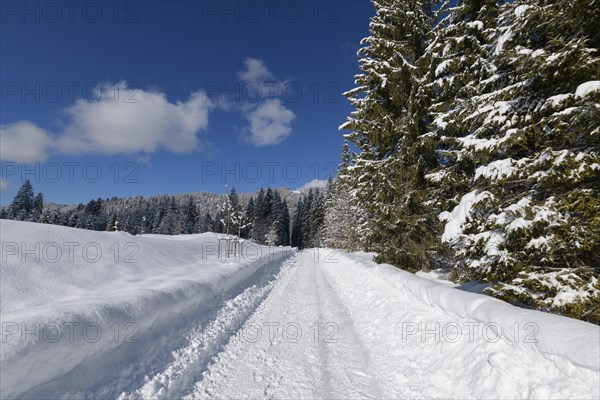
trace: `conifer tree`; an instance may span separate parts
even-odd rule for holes
[[[342,220],[341,210],[355,206],[363,212],[358,225],[362,243],[379,253],[379,260],[391,262],[405,269],[427,269],[431,260],[456,261],[455,276],[458,280],[478,279],[493,285],[487,292],[506,300],[593,321],[600,321],[600,227],[600,167],[599,153],[600,89],[600,14],[590,1],[521,1],[465,0],[450,8],[445,3],[434,12],[433,3],[423,1],[373,0],[376,13],[358,56],[362,74],[357,76],[357,87],[346,94],[355,110],[341,128],[352,131],[347,137],[358,149],[350,168],[340,168],[336,182],[329,185],[325,222],[325,244],[339,246],[353,231],[345,227],[337,238],[332,228]],[[315,199],[302,201],[292,232],[293,243],[305,240],[307,205]]]
[[[138,230],[139,235],[143,235],[146,233],[147,227],[147,221],[145,216],[142,216]]]
[[[347,137],[359,150],[350,178],[358,203],[368,216],[365,241],[373,243],[380,261],[394,262],[409,269],[428,269],[427,251],[432,241],[428,225],[429,214],[422,208],[421,201],[426,193],[424,174],[427,164],[431,162],[430,150],[420,145],[419,137],[427,132],[427,97],[424,91],[422,65],[427,47],[431,40],[431,30],[437,14],[433,12],[433,2],[417,1],[383,0],[373,2],[376,12],[370,23],[370,36],[362,41],[366,46],[359,51],[360,56],[359,63],[363,73],[357,76],[358,87],[345,94],[356,109],[341,128],[352,131]]]
[[[152,232],[157,234],[161,233],[161,226],[164,218],[167,213],[169,203],[167,198],[163,198],[158,205],[152,217]]]
[[[322,191],[316,191],[312,200],[308,220],[308,236],[307,240],[309,247],[316,248],[322,246],[325,211],[324,197]]]
[[[51,217],[52,215],[48,207],[44,207],[39,221],[40,223],[49,224],[51,223]]]
[[[596,256],[600,242],[597,227],[598,170],[594,167],[598,162],[598,90],[600,84],[598,48],[589,45],[598,42],[598,32],[590,27],[598,25],[598,17],[585,2],[550,1],[524,1],[499,5],[493,2],[465,1],[450,11],[436,29],[436,38],[427,53],[431,121],[430,130],[422,139],[435,149],[437,168],[429,169],[427,202],[433,210],[445,210],[440,216],[446,226],[440,234],[442,241],[455,251],[456,277],[461,280],[477,279],[493,284],[488,293],[518,303],[592,320],[599,320],[600,287],[595,283],[600,269]],[[580,292],[578,296],[559,295],[575,288]],[[566,303],[556,298],[574,298]]]
[[[42,193],[40,191],[35,197],[33,201],[32,213],[31,220],[34,222],[40,222],[40,219],[42,214],[44,210],[44,198]]]
[[[251,196],[246,206],[244,217],[245,221],[247,221],[247,226],[242,232],[242,237],[247,238],[251,238],[253,230],[253,224],[255,220],[255,205],[254,198]]]
[[[176,201],[175,197],[171,196],[166,214],[165,214],[160,223],[158,233],[166,235],[178,235],[182,233],[181,215],[179,206]]]
[[[267,206],[265,202],[265,191],[261,188],[257,196],[253,214],[252,227],[252,239],[258,243],[262,243],[267,232],[265,218],[267,214],[266,208]]]
[[[113,214],[111,218],[109,223],[106,228],[107,231],[118,231],[118,219],[116,214]]]
[[[198,212],[197,205],[193,197],[189,196],[185,209],[185,220],[184,225],[183,232],[187,234],[199,233],[200,229],[200,224]]]
[[[473,205],[469,223],[463,235],[448,238],[463,261],[463,279],[475,278],[497,284],[489,292],[504,299],[525,303],[538,308],[553,310],[568,315],[600,320],[600,286],[592,284],[600,272],[598,223],[600,216],[598,206],[600,174],[596,167],[599,159],[598,131],[600,92],[600,60],[597,48],[590,47],[599,35],[587,22],[582,24],[576,21],[598,20],[598,13],[591,12],[582,2],[552,1],[507,4],[499,18],[499,30],[492,56],[496,68],[494,76],[480,84],[480,94],[471,98],[469,105],[460,109],[465,136],[458,138],[457,155],[473,166],[466,174],[471,179],[463,197],[475,192],[483,200]],[[577,300],[566,302],[556,300],[558,294],[575,289],[580,293]]]
[[[302,198],[298,203],[295,211],[292,225],[291,234],[291,246],[296,247],[300,249],[304,248],[302,237],[302,212],[304,208],[304,201]]]
[[[347,142],[344,142],[341,158],[341,163],[338,168],[338,175],[335,181],[329,176],[326,190],[325,213],[323,224],[323,244],[328,247],[344,249],[352,252],[363,249],[363,241],[361,238],[361,229],[365,221],[360,217],[364,217],[360,204],[356,201],[355,192],[350,186],[348,174],[350,171],[352,156]]]
[[[280,239],[279,244],[283,246],[290,246],[290,219],[289,210],[288,206],[287,201],[284,200],[280,202],[281,206],[279,215],[279,219],[280,223],[278,227],[279,230],[278,233]]]
[[[214,222],[210,214],[211,213],[206,212],[204,216],[201,227],[201,233],[213,231]]]
[[[34,193],[32,185],[30,181],[26,180],[21,187],[14,198],[13,201],[9,207],[8,214],[10,218],[25,221],[30,218],[34,208]]]

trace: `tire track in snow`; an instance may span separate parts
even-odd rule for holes
[[[119,400],[180,398],[184,394],[189,391],[191,386],[199,379],[209,364],[265,299],[274,286],[280,276],[295,261],[294,252],[291,257],[273,262],[259,276],[253,283],[239,294],[227,300],[223,301],[221,306],[206,319],[210,321],[196,327],[188,334],[188,345],[173,352],[174,360],[166,366],[164,370],[151,377],[146,377],[145,384],[129,393],[125,392],[119,396]]]
[[[323,371],[326,371],[328,383],[323,394],[323,398],[384,398],[377,374],[367,349],[354,328],[354,322],[347,307],[342,301],[331,283],[331,277],[327,272],[327,264],[320,264],[313,267],[315,283],[320,300],[320,319],[324,324],[325,332],[330,334],[335,332],[337,337],[332,337],[319,341],[323,356]]]
[[[277,322],[281,328],[292,322],[303,328],[303,336],[297,341],[285,340],[280,332],[270,338],[264,330],[261,340],[250,344],[244,341],[243,335],[236,335],[208,369],[203,380],[198,382],[194,391],[186,399],[211,398],[277,398],[382,398],[378,376],[372,373],[374,369],[366,349],[353,328],[354,321],[328,281],[329,277],[320,271],[327,265],[313,261],[309,251],[303,251],[301,262],[286,276],[278,282],[267,298],[247,322],[256,325]],[[335,327],[340,327],[339,331],[335,332]]]
[[[316,292],[307,288],[305,283],[310,281],[309,271],[299,262],[286,267],[273,290],[248,321],[246,326],[235,336],[209,367],[202,380],[197,383],[194,391],[188,395],[185,399],[212,398],[318,398],[317,390],[322,384],[320,363],[316,344],[311,343],[311,333],[303,332],[298,342],[291,343],[282,339],[281,332],[272,335],[265,327],[272,323],[302,322],[302,329],[306,330],[305,320],[316,321],[318,312]],[[258,341],[249,341],[244,337],[243,330],[251,330],[250,326],[260,326],[264,328]]]

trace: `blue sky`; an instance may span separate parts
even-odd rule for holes
[[[352,109],[341,93],[353,87],[354,74],[358,73],[356,54],[360,40],[368,34],[368,22],[374,11],[368,0],[331,2],[295,1],[277,2],[197,1],[89,2],[2,2],[0,47],[1,89],[1,204],[9,204],[25,177],[31,180],[36,191],[43,191],[47,201],[66,203],[87,202],[90,198],[204,191],[222,192],[233,186],[245,193],[264,186],[297,188],[315,179],[325,179],[337,165],[343,138],[338,128]]]

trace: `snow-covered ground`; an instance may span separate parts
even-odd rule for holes
[[[1,220],[2,249],[1,286],[2,351],[1,358],[2,398],[229,398],[600,398],[600,327],[550,314],[520,309],[480,294],[470,293],[384,265],[373,264],[368,254],[350,254],[326,249],[297,251],[279,247],[274,251],[248,243],[243,259],[223,263],[214,255],[216,235],[210,234],[170,237],[154,236],[134,237],[121,233],[101,233],[60,227]],[[92,247],[102,250],[102,257],[95,263]],[[54,261],[57,245],[63,249],[62,258]]]
[[[290,253],[290,249],[278,248],[274,250],[246,242],[243,259],[222,262],[216,254],[216,234],[207,234],[173,237],[154,235],[136,237],[120,232],[97,232],[50,225],[1,220],[0,312],[2,327],[0,366],[1,389],[0,398],[45,398],[67,397],[110,398],[143,383],[145,375],[159,369],[172,358],[172,352],[186,343],[186,335],[192,327],[206,321],[218,309],[250,285],[262,282]]]
[[[456,288],[457,289],[475,293],[484,293],[485,288],[489,287],[489,285],[484,283],[474,281],[462,283],[455,283],[450,279],[451,271],[446,269],[441,268],[427,272],[419,271],[414,274],[417,276],[426,279],[441,283],[447,286]]]

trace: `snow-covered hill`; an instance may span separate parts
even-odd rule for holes
[[[223,262],[215,255],[216,235],[209,234],[169,237],[154,235],[135,237],[121,233],[94,232],[56,226],[2,220],[0,224],[2,265],[0,269],[2,336],[0,366],[3,398],[265,398],[600,398],[600,327],[588,323],[539,312],[520,309],[494,299],[427,280],[389,266],[372,263],[368,254],[350,254],[327,249],[297,251],[286,248],[269,249],[246,242],[244,258]]]
[[[2,387],[1,398],[30,397],[49,398],[72,389],[71,395],[82,393],[96,397],[133,383],[153,368],[151,362],[170,356],[170,352],[185,341],[185,331],[222,302],[252,280],[257,271],[265,272],[289,252],[281,247],[270,253],[267,247],[246,243],[244,258],[223,263],[216,255],[216,234],[204,234],[173,237],[154,235],[136,237],[120,232],[96,232],[43,224],[0,220],[2,266],[0,270],[0,308],[2,323],[1,377]],[[118,367],[138,360],[137,368],[125,371]]]

